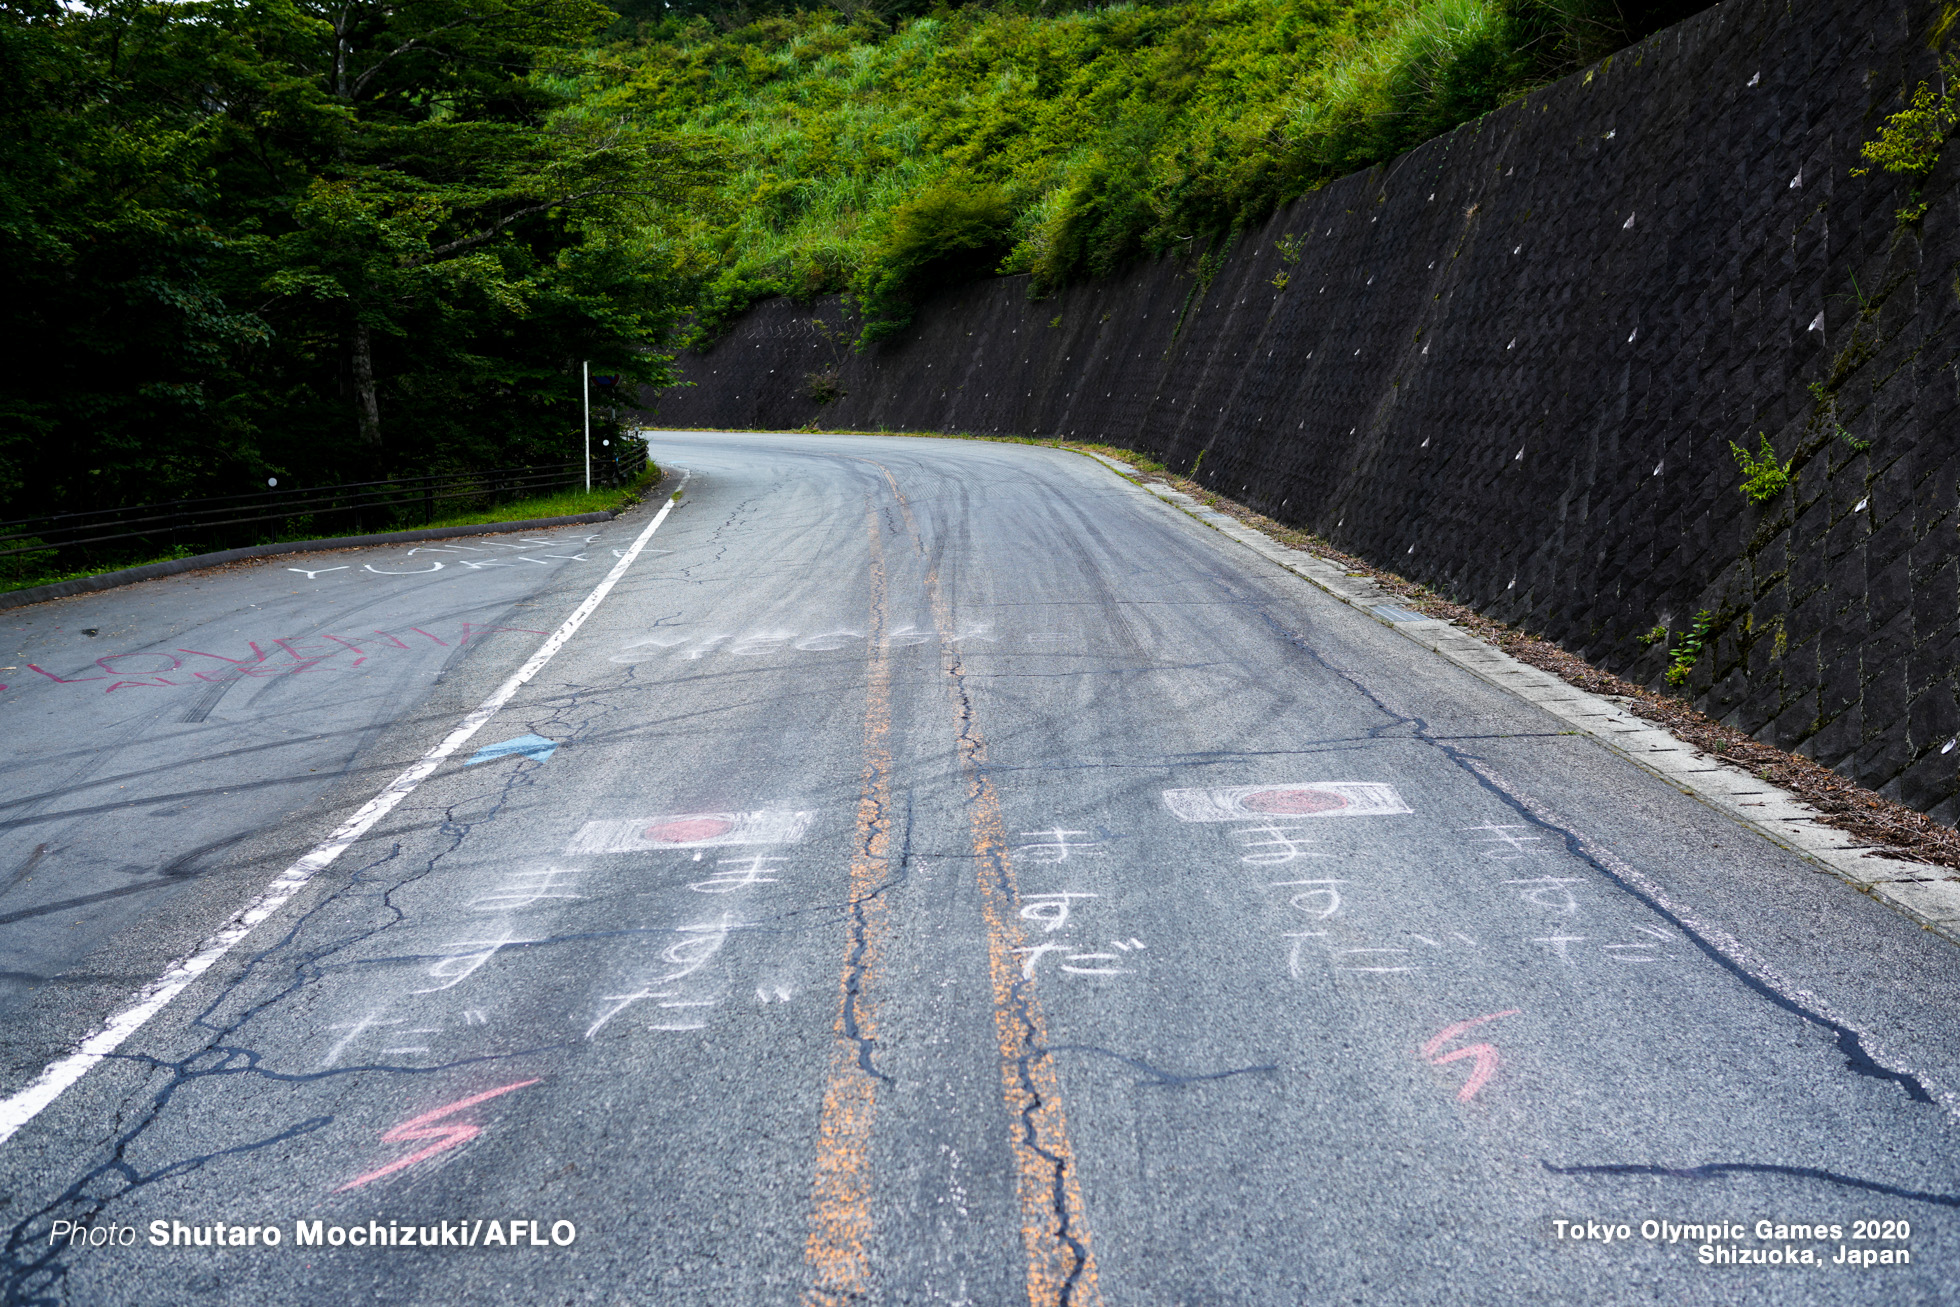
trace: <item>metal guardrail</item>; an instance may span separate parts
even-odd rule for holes
[[[389,480],[188,499],[0,521],[0,557],[57,550],[78,553],[102,552],[105,546],[171,548],[181,545],[235,542],[241,535],[274,538],[296,528],[323,536],[428,524],[437,516],[437,506],[466,500],[491,504],[584,486],[584,462],[565,463],[393,478]],[[593,460],[593,485],[621,485],[640,475],[648,462],[645,443],[629,438],[606,448],[607,458]]]

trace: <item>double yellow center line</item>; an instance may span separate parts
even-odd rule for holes
[[[970,840],[985,920],[1002,1091],[1014,1155],[1030,1307],[1101,1307],[1096,1267],[1042,1006],[1033,981],[1023,976],[1015,951],[1024,946],[1015,877],[998,796],[987,772],[986,740],[977,720],[957,645],[952,610],[934,564],[923,582],[940,642],[941,667],[953,713],[970,821]],[[817,1307],[867,1301],[874,1295],[870,1250],[874,1230],[869,1150],[882,1072],[875,1065],[878,964],[888,929],[884,889],[891,877],[891,666],[886,640],[889,588],[879,507],[873,502],[869,514],[870,625],[862,782],[850,875],[851,929],[840,979],[836,1037],[820,1126],[807,1257],[813,1279],[804,1301]],[[889,469],[874,463],[883,475],[917,552],[927,553],[912,510]]]

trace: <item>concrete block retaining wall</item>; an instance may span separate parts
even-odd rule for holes
[[[660,427],[880,429],[1060,435],[1145,450],[1209,486],[1641,681],[1659,680],[1666,655],[1641,637],[1658,624],[1683,634],[1702,609],[1714,615],[1710,642],[1688,685],[1705,710],[1949,821],[1960,819],[1960,515],[1960,212],[1954,147],[1923,185],[1924,218],[1900,221],[1911,187],[1893,176],[1851,177],[1860,149],[1919,80],[1936,80],[1935,5],[1891,0],[1733,0],[1376,169],[1325,186],[1212,254],[1194,249],[1034,303],[1021,277],[982,282],[928,301],[904,337],[855,353],[811,320],[839,321],[839,303],[759,305],[710,351],[683,360],[690,385],[654,398],[648,421]],[[1756,448],[1761,432],[1794,468],[1792,488],[1761,506],[1744,499],[1730,441]],[[819,404],[810,376],[832,372],[842,397]]]

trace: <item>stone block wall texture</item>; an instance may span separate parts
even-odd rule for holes
[[[1667,653],[1642,637],[1659,624],[1680,638],[1706,609],[1712,634],[1687,688],[1711,714],[1944,819],[1960,819],[1960,566],[1960,201],[1957,144],[1923,183],[1924,218],[1901,221],[1913,187],[1902,177],[1852,177],[1860,149],[1921,80],[1937,84],[1942,8],[1915,0],[1732,0],[1374,170],[1342,179],[1286,207],[1256,232],[1033,302],[1021,277],[978,283],[927,301],[904,336],[857,353],[839,339],[840,303],[759,305],[708,352],[683,358],[688,385],[649,398],[648,425],[667,428],[842,429],[1009,433],[1103,441],[1149,453],[1206,485],[1642,682],[1659,683]],[[1745,499],[1731,441],[1756,449],[1761,432],[1793,467],[1792,487],[1761,506]],[[842,395],[819,404],[812,374],[831,374]]]

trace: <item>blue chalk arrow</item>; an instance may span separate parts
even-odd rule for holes
[[[527,734],[506,741],[485,746],[476,752],[465,765],[471,766],[513,755],[519,755],[541,762],[548,760],[558,747],[558,742],[541,737],[535,734]]]

